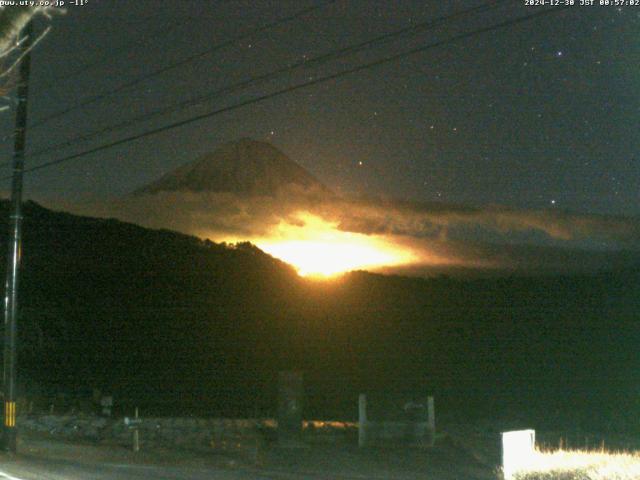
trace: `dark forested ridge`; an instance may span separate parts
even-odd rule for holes
[[[249,244],[220,245],[173,232],[151,230],[113,220],[101,220],[54,212],[28,202],[25,209],[19,364],[21,383],[26,391],[89,390],[95,387],[111,392],[124,403],[138,403],[160,410],[164,401],[183,411],[206,412],[212,415],[247,415],[271,409],[275,372],[281,369],[303,369],[309,391],[308,416],[352,416],[358,391],[431,391],[440,399],[440,413],[461,416],[515,415],[528,419],[593,423],[600,427],[637,426],[638,388],[640,384],[639,326],[640,270],[630,265],[628,270],[585,276],[515,277],[470,280],[412,278],[355,272],[327,282],[300,279],[291,268]],[[0,203],[3,260],[6,256],[8,203]]]

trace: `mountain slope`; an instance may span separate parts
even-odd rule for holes
[[[103,220],[56,213],[29,202],[25,207],[24,252],[19,330],[19,373],[22,384],[33,382],[46,391],[98,387],[115,395],[117,405],[141,406],[145,412],[175,413],[176,409],[208,415],[245,416],[258,411],[272,415],[275,372],[284,369],[303,369],[310,394],[305,415],[339,417],[353,413],[358,392],[370,390],[435,392],[443,413],[473,415],[518,413],[523,418],[557,423],[580,414],[586,421],[611,422],[622,412],[630,412],[625,422],[636,419],[635,409],[625,407],[639,383],[640,362],[636,353],[640,332],[640,273],[632,270],[597,275],[467,280],[405,278],[356,272],[330,282],[305,281],[296,276],[292,269],[248,244],[231,247],[172,232],[152,230],[113,220]],[[0,253],[6,259],[8,202],[0,202]]]
[[[306,170],[290,159],[279,150],[270,144],[245,138],[238,141],[225,144],[210,154],[204,156],[194,162],[180,167],[147,186],[137,190],[137,194],[151,194],[165,191],[170,192],[227,192],[246,195],[275,195],[281,190],[294,187],[308,192],[329,193],[329,189]]]

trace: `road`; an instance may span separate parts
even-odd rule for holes
[[[49,438],[23,437],[16,455],[0,453],[0,480],[136,480],[140,479],[177,480],[236,480],[290,478],[294,477],[275,477],[271,475],[263,475],[245,466],[241,467],[234,462],[218,460],[214,462],[187,453],[157,452],[142,452],[135,454],[123,449],[69,443]]]
[[[0,480],[219,480],[455,480],[495,480],[495,473],[492,468],[479,465],[450,447],[428,451],[380,450],[362,451],[358,449],[327,445],[300,449],[270,449],[258,463],[223,456],[172,450],[132,452],[128,449],[98,445],[72,443],[51,438],[27,437],[23,436],[18,455],[0,454]]]
[[[374,475],[345,475],[332,473],[326,474],[318,472],[294,472],[267,470],[240,469],[236,470],[205,467],[163,466],[107,463],[87,463],[79,461],[42,459],[20,456],[12,458],[5,456],[0,456],[0,480],[140,480],[144,479],[165,480],[318,480],[379,480],[397,478],[388,474]]]
[[[5,456],[0,459],[0,480],[113,480],[117,479],[128,480],[148,479],[185,480],[240,480],[268,478],[274,478],[267,476],[263,477],[251,472],[246,472],[218,469],[207,467],[163,466],[108,463],[100,463],[55,459],[45,459],[22,456],[11,458]]]
[[[381,471],[374,474],[371,472],[358,474],[354,472],[345,473],[309,471],[274,470],[270,469],[264,470],[248,468],[223,468],[208,466],[178,466],[91,462],[80,460],[46,459],[22,455],[14,456],[0,455],[0,480],[141,480],[145,479],[164,480],[367,480],[399,479],[414,480],[418,478],[425,480],[470,480],[496,478],[492,476],[460,476],[461,472],[455,473],[455,468],[446,475],[441,471],[437,474],[425,471],[422,475],[408,475],[404,472],[399,474]]]

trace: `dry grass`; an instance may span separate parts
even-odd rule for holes
[[[525,471],[520,471],[512,477],[515,480],[640,480],[640,452],[573,451],[562,450],[552,451],[543,451],[537,450],[532,465]]]

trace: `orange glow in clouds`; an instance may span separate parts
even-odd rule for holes
[[[328,222],[319,217],[305,213],[298,216],[302,225],[294,225],[284,222],[280,223],[270,238],[255,239],[254,243],[265,252],[294,266],[301,276],[314,276],[327,277],[359,269],[374,269],[378,267],[400,265],[410,263],[416,259],[413,253],[386,240],[380,236],[340,231],[335,223]]]

